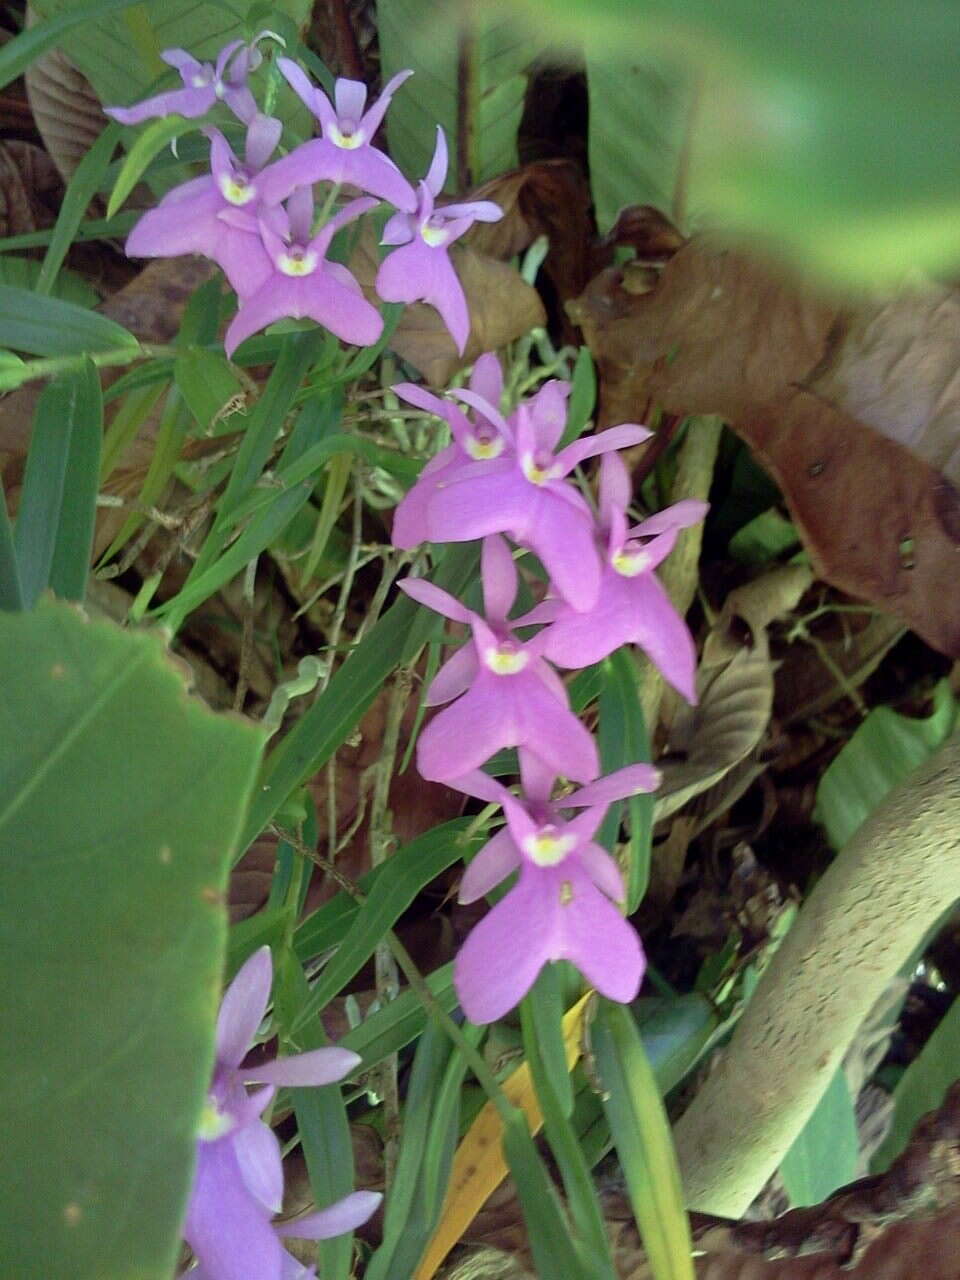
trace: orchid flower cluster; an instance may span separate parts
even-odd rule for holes
[[[408,383],[392,388],[400,398],[443,419],[453,442],[430,461],[396,510],[392,539],[398,547],[482,539],[483,614],[475,613],[442,589],[417,577],[399,584],[411,598],[471,630],[471,638],[441,667],[426,693],[427,705],[444,705],[419,736],[416,764],[421,775],[503,808],[507,823],[474,858],[461,881],[460,901],[474,902],[519,870],[518,880],[469,934],[454,963],[455,985],[464,1011],[474,1023],[493,1022],[517,1004],[549,961],[571,960],[598,991],[614,1000],[629,1002],[638,993],[645,963],[638,936],[619,910],[626,895],[617,862],[593,840],[611,803],[658,786],[658,772],[647,764],[634,764],[601,778],[596,741],[572,711],[558,668],[574,669],[597,663],[625,643],[637,643],[680,694],[695,702],[695,650],[692,637],[654,573],[684,528],[704,518],[706,504],[685,500],[635,525],[629,524],[630,476],[617,451],[645,440],[651,432],[628,423],[560,447],[570,384],[552,379],[508,417],[501,415],[502,373],[494,354],[477,360],[468,389],[452,393],[468,410]],[[518,589],[518,568],[504,536],[536,554],[550,578],[544,599],[522,616],[510,619]],[[484,763],[505,748],[518,748],[520,796],[481,770]],[[568,477],[580,462],[600,455],[599,515]],[[554,794],[559,780],[586,784],[573,792]]]
[[[262,947],[246,961],[224,995],[216,1029],[216,1064],[198,1136],[196,1169],[183,1232],[199,1263],[183,1275],[188,1280],[315,1280],[315,1269],[302,1266],[282,1245],[283,1238],[323,1239],[341,1235],[366,1222],[382,1200],[378,1193],[359,1191],[294,1222],[274,1226],[271,1221],[282,1205],[283,1175],[280,1146],[272,1129],[260,1118],[280,1085],[302,1087],[332,1084],[355,1070],[362,1060],[352,1052],[332,1046],[250,1067],[243,1066],[267,1008],[272,982],[272,961],[269,947]],[[247,1084],[265,1086],[248,1093]]]
[[[180,74],[184,85],[130,107],[107,108],[107,113],[125,125],[175,113],[196,119],[222,101],[246,128],[243,159],[238,158],[219,129],[210,125],[203,130],[210,142],[210,173],[176,187],[138,221],[127,239],[126,253],[134,257],[163,257],[194,253],[218,263],[238,297],[239,308],[224,337],[228,356],[246,338],[279,320],[310,318],[346,342],[368,347],[379,339],[384,321],[348,268],[327,258],[335,233],[385,201],[395,209],[384,226],[381,244],[394,247],[380,265],[374,286],[383,302],[427,302],[435,307],[462,354],[471,326],[464,292],[448,256],[449,247],[476,221],[497,221],[503,211],[489,200],[438,205],[448,168],[447,142],[439,125],[432,164],[416,188],[373,142],[393,96],[413,72],[403,70],[389,81],[378,99],[367,106],[367,87],[360,81],[337,79],[332,101],[291,58],[278,58],[278,70],[319,123],[320,135],[271,161],[281,142],[282,123],[259,110],[247,79],[263,61],[257,45],[271,33],[263,32],[249,45],[236,41],[224,47],[214,64],[201,63],[183,49],[166,50],[161,57]],[[318,227],[313,188],[328,183]],[[342,189],[364,193],[332,212]]]

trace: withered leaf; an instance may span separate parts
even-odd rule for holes
[[[745,438],[782,489],[819,574],[832,584],[890,611],[945,654],[960,655],[960,595],[955,588],[960,560],[960,496],[947,477],[915,452],[889,438],[829,397],[843,392],[874,414],[880,401],[889,407],[904,403],[896,362],[889,362],[889,398],[878,396],[878,378],[862,378],[870,395],[851,376],[855,351],[869,347],[864,338],[841,360],[845,335],[876,332],[851,322],[839,303],[816,296],[795,280],[756,259],[706,240],[689,243],[667,264],[655,289],[639,297],[620,288],[614,270],[602,273],[573,307],[601,369],[604,420],[639,420],[653,401],[671,413],[719,413]],[[939,434],[938,456],[947,456]],[[838,391],[838,368],[846,379]]]
[[[89,82],[64,51],[54,48],[30,64],[25,75],[27,92],[36,126],[55,165],[66,180],[71,177],[77,166],[108,122]],[[32,26],[38,19],[28,6],[27,25]]]
[[[55,166],[42,149],[27,142],[13,140],[0,143],[0,237],[14,236],[50,226],[54,223],[62,195],[63,185]]]

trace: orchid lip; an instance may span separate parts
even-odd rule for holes
[[[522,469],[527,480],[536,485],[543,485],[554,479],[558,478],[559,470],[552,456],[547,456],[531,454],[525,454],[522,459]]]
[[[648,553],[636,544],[628,543],[611,557],[611,565],[618,574],[625,577],[635,577],[649,569],[651,565],[651,559]]]
[[[348,127],[345,129],[337,125],[332,125],[329,131],[328,137],[338,148],[349,150],[357,149],[363,146],[366,140],[361,130]]]
[[[467,453],[476,460],[489,460],[497,457],[503,452],[504,442],[501,436],[495,435],[490,438],[485,439],[474,433],[466,441],[465,448]]]
[[[209,87],[211,80],[209,73],[201,73],[191,77],[191,88],[200,89]]]
[[[523,650],[517,647],[510,642],[506,642],[496,647],[486,650],[483,655],[485,664],[495,675],[513,675],[518,673],[526,667],[529,661],[529,655]]]
[[[576,836],[569,834],[564,835],[557,832],[557,828],[551,825],[547,825],[528,837],[523,842],[523,848],[534,863],[544,867],[556,865],[564,860],[577,844]]]
[[[213,1095],[209,1095],[203,1107],[197,1130],[197,1138],[203,1142],[214,1142],[230,1134],[237,1126],[236,1119],[227,1112],[222,1111]]]
[[[277,260],[277,266],[283,274],[293,277],[299,277],[312,274],[316,269],[319,260],[318,255],[315,251],[295,248],[280,255]]]
[[[420,227],[420,233],[423,240],[429,247],[439,247],[447,243],[449,233],[446,228],[442,227],[432,226],[427,222]]]
[[[256,198],[256,188],[254,184],[247,182],[244,178],[222,175],[218,181],[219,188],[225,200],[234,206],[241,207],[249,203]]]

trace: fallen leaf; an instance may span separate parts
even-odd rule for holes
[[[63,184],[54,164],[42,149],[28,142],[12,140],[0,143],[0,238],[27,233],[54,225],[63,192]]]
[[[64,51],[55,47],[32,62],[25,72],[27,93],[36,126],[53,161],[65,180],[69,180],[77,166],[108,122],[90,84]],[[36,14],[28,7],[26,24],[28,28],[38,21]]]
[[[952,656],[960,655],[960,597],[955,588],[960,555],[960,496],[949,480],[928,461],[852,415],[848,406],[829,398],[842,393],[873,412],[881,401],[891,409],[905,400],[895,361],[887,361],[889,396],[882,399],[876,376],[852,380],[856,351],[868,349],[870,307],[862,307],[863,320],[856,324],[839,303],[813,294],[799,279],[710,240],[690,242],[667,263],[655,288],[642,296],[626,292],[613,269],[601,274],[571,308],[601,369],[603,420],[638,420],[652,401],[674,414],[721,414],[744,437],[781,488],[819,574],[837,587],[889,610],[937,648]],[[946,457],[942,423],[950,419],[945,408],[929,448]],[[929,403],[949,404],[949,397],[929,391]],[[843,360],[839,357],[848,331],[855,336]]]

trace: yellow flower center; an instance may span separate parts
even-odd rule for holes
[[[511,675],[516,674],[525,668],[529,660],[529,655],[508,641],[495,648],[487,650],[484,656],[484,660],[489,669],[496,675]]]
[[[619,575],[626,577],[634,577],[650,568],[650,556],[642,549],[635,546],[631,549],[630,544],[628,544],[611,558],[611,565]]]
[[[318,257],[317,252],[296,248],[289,252],[281,254],[277,261],[277,265],[282,273],[292,277],[302,277],[312,274],[318,265]]]
[[[210,1142],[215,1141],[231,1132],[235,1125],[234,1119],[220,1110],[216,1098],[209,1094],[202,1110],[197,1132],[198,1140]]]
[[[330,140],[339,148],[349,150],[357,149],[363,146],[365,142],[364,134],[358,130],[344,131],[336,125],[332,125],[328,135]]]
[[[221,175],[218,185],[224,198],[231,204],[235,206],[242,206],[247,204],[256,197],[256,188],[241,177],[233,177],[226,175]]]
[[[554,827],[543,828],[524,842],[524,849],[533,861],[540,866],[553,866],[564,860],[576,845],[576,837],[569,835],[559,835]]]
[[[503,437],[495,435],[489,439],[482,439],[475,435],[471,435],[466,442],[466,450],[470,456],[476,460],[486,460],[498,457],[502,453],[504,446]]]
[[[552,456],[548,454],[525,454],[522,459],[522,467],[525,477],[532,483],[539,486],[547,483],[557,477],[557,468]]]

